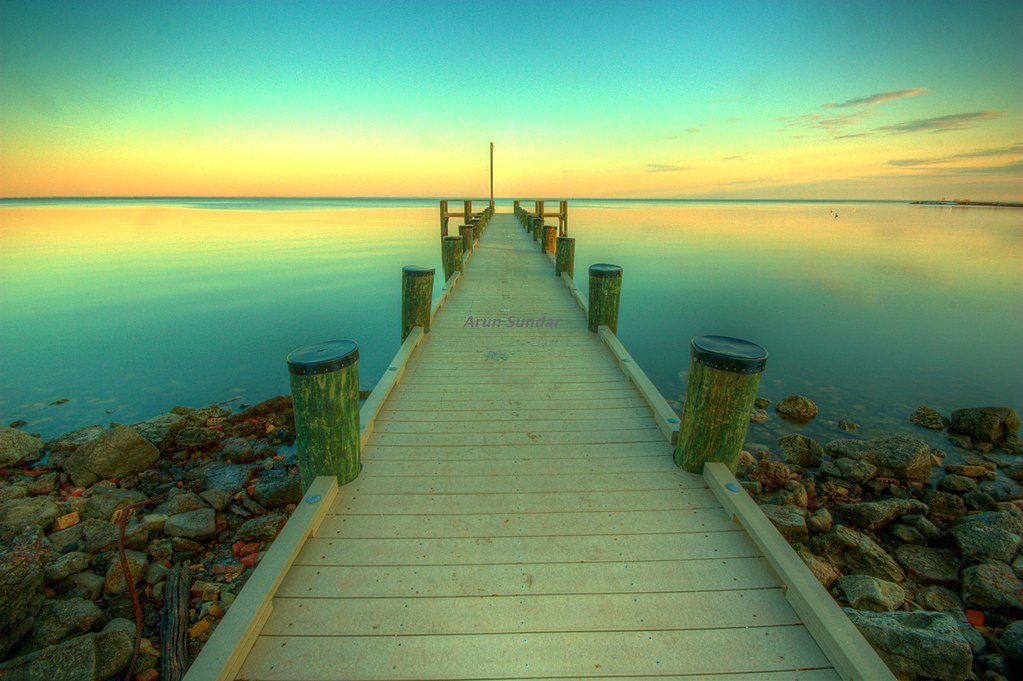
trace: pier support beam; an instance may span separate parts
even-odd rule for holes
[[[442,262],[445,280],[446,283],[455,271],[463,272],[463,263],[462,258],[464,241],[462,236],[456,236],[452,235],[443,237],[442,242]]]
[[[597,333],[599,326],[607,326],[613,333],[617,334],[617,328],[622,276],[622,267],[615,265],[602,263],[589,266],[589,303],[588,327],[590,332]]]
[[[472,224],[468,225],[461,225],[459,228],[459,232],[463,241],[463,252],[472,252],[474,240],[473,236],[474,232]]]
[[[675,463],[688,472],[702,474],[705,462],[721,462],[734,474],[736,470],[761,376],[767,360],[767,351],[759,345],[743,340],[721,336],[699,336],[691,341],[691,357],[679,435],[674,457]]]
[[[334,340],[301,347],[291,352],[287,358],[290,374],[298,457],[304,493],[319,475],[336,476],[339,485],[344,485],[357,477],[361,469],[359,407],[358,346],[353,340]]]
[[[423,326],[424,332],[429,334],[433,284],[435,272],[434,268],[415,266],[405,266],[402,270],[402,323],[401,340],[402,344],[415,326]]]
[[[574,278],[574,251],[575,239],[571,237],[558,236],[557,239],[556,248],[555,275],[560,276],[562,272],[567,273],[570,278]]]

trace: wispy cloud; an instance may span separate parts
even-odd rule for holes
[[[954,163],[961,160],[966,159],[1019,155],[1023,154],[1023,142],[1008,147],[984,149],[945,156],[921,159],[899,159],[887,161],[888,165],[900,167],[912,167]]]
[[[927,92],[927,88],[914,88],[902,90],[878,93],[862,97],[854,98],[841,103],[830,103],[821,105],[827,108],[837,108],[867,106],[878,104],[896,99],[918,96]]]
[[[648,163],[646,166],[647,172],[674,172],[692,170],[692,167],[688,166],[654,163]]]
[[[913,120],[893,125],[879,127],[875,130],[899,134],[918,132],[927,132],[936,133],[974,128],[980,122],[998,117],[1001,112],[993,111],[974,112],[948,115],[939,117]]]

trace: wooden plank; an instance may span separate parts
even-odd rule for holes
[[[664,441],[663,435],[655,426],[628,430],[596,430],[569,432],[546,431],[488,432],[436,433],[398,433],[376,432],[370,437],[369,444],[374,445],[419,447],[440,446],[538,445],[547,444],[592,444],[650,442]]]
[[[513,411],[526,408],[536,408],[541,405],[525,400],[512,397],[501,399],[486,399],[476,400],[453,398],[436,398],[428,402],[416,399],[414,395],[398,396],[392,394],[386,405],[387,409],[405,412],[414,411],[424,411],[432,413],[441,409],[445,411],[498,410]],[[623,407],[634,407],[647,406],[640,396],[633,392],[610,396],[594,396],[589,399],[564,399],[554,398],[543,400],[542,406],[552,409],[603,409]]]
[[[615,417],[599,412],[587,415],[582,411],[578,417],[572,418],[553,419],[543,415],[529,421],[521,420],[495,419],[486,413],[482,413],[476,416],[467,416],[461,421],[450,420],[429,422],[421,421],[392,420],[386,417],[380,417],[374,428],[374,432],[381,433],[457,434],[470,430],[475,433],[540,432],[588,432],[595,429],[606,430],[625,430],[650,429],[650,412],[636,417]]]
[[[764,515],[723,464],[712,462],[704,465],[704,476],[709,486],[724,506],[744,527],[788,588],[789,601],[806,624],[811,633],[843,678],[870,680],[894,679],[892,673],[802,561]]]
[[[668,476],[670,480],[676,477],[675,464],[669,455],[656,456],[604,458],[596,460],[584,458],[517,458],[479,460],[465,459],[382,459],[368,457],[364,459],[362,475],[369,477],[470,477],[530,475],[597,475],[617,471]]]
[[[295,671],[301,669],[303,678],[314,681],[340,679],[413,679],[544,678],[575,677],[583,675],[604,677],[650,674],[688,674],[753,673],[827,667],[828,662],[802,626],[780,627],[589,633],[568,632],[468,636],[260,637],[240,673],[241,678],[273,681],[294,678]],[[742,651],[742,654],[722,654],[722,651]]]
[[[734,527],[728,515],[715,508],[691,511],[559,512],[504,514],[426,515],[384,516],[328,515],[317,532],[317,537],[333,539],[414,538],[512,537],[609,535],[651,533],[733,531]]]
[[[320,476],[315,479],[255,570],[185,675],[185,681],[227,681],[234,678],[245,659],[246,654],[257,638],[272,609],[272,599],[291,565],[304,547],[307,539],[316,529],[326,514],[338,492],[337,479],[332,476]]]
[[[591,492],[673,490],[702,486],[690,478],[653,475],[646,473],[619,472],[596,475],[563,474],[559,475],[474,476],[453,477],[385,477],[361,476],[346,485],[346,493],[439,494],[517,494],[527,492]]]
[[[462,566],[353,566],[293,565],[277,592],[277,598],[309,598],[327,596],[354,598],[406,598],[413,594],[420,598],[443,597],[539,594],[568,595],[576,594],[645,593],[669,591],[706,592],[715,593],[725,590],[752,590],[777,588],[781,583],[762,555],[715,560],[671,560],[588,563],[532,563]]]
[[[706,487],[683,489],[596,492],[588,491],[506,494],[444,494],[440,495],[383,493],[379,494],[362,494],[351,491],[349,485],[328,512],[333,514],[362,515],[449,514],[458,515],[483,511],[496,514],[539,512],[549,508],[552,512],[571,510],[579,512],[602,511],[610,512],[634,510],[673,510],[682,511],[707,508],[720,508],[720,504]]]
[[[679,628],[679,612],[686,612],[685,628],[690,630],[724,628],[800,625],[799,619],[785,599],[784,589],[776,588],[746,591],[631,593],[619,594],[476,596],[421,598],[283,598],[276,600],[274,611],[263,630],[263,636],[387,636],[488,634],[556,632],[592,632],[670,630]]]
[[[564,421],[650,417],[650,409],[646,406],[600,406],[583,409],[520,409],[512,411],[506,409],[494,410],[466,410],[462,413],[447,411],[440,412],[428,411],[414,411],[385,408],[379,412],[378,418],[391,424],[402,423],[448,423],[459,424],[463,422],[502,421],[526,423],[544,419]]]
[[[523,460],[536,459],[593,459],[620,458],[626,450],[628,456],[643,457],[649,456],[672,457],[671,447],[663,441],[628,443],[627,450],[621,444],[613,443],[589,444],[538,444],[528,445],[446,446],[421,447],[376,445],[363,454],[363,461],[386,461],[445,460],[451,461],[505,459]],[[699,477],[689,473],[694,486],[706,487]]]
[[[596,535],[580,536],[447,538],[429,539],[329,539],[312,537],[307,540],[297,560],[300,564],[335,565],[488,565],[504,563],[573,562],[620,562],[626,560],[672,560],[752,557],[759,553],[743,530],[734,530],[725,532],[685,532],[620,536]]]
[[[410,357],[425,335],[423,327],[415,327],[405,339],[392,361],[360,409],[360,449],[366,448],[369,438],[374,431],[375,422],[384,402],[397,383],[401,378]]]

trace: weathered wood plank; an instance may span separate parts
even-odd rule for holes
[[[650,418],[650,409],[645,406],[602,406],[582,409],[522,409],[462,410],[461,412],[424,410],[420,411],[402,410],[389,408],[379,411],[378,418],[390,424],[403,423],[428,423],[497,422],[502,421],[526,423],[541,420],[575,421],[586,420],[611,420],[621,418]]]
[[[448,461],[507,459],[521,460],[540,459],[592,459],[619,458],[627,451],[629,457],[670,456],[670,445],[664,442],[646,442],[630,443],[626,450],[620,443],[576,444],[489,445],[441,446],[422,447],[375,445],[366,456],[366,461],[450,460]],[[690,478],[694,485],[706,486],[698,482],[700,476]]]
[[[689,487],[702,487],[698,482],[686,477],[652,476],[648,473],[619,472],[599,475],[570,474],[554,475],[477,476],[449,477],[393,477],[361,476],[346,486],[346,494],[384,493],[403,494],[514,494],[529,492],[589,492],[679,490]]]
[[[572,432],[542,431],[492,432],[430,433],[404,433],[374,432],[369,441],[369,445],[417,447],[444,446],[536,445],[553,444],[590,444],[656,442],[664,441],[663,433],[652,423],[649,427],[626,430],[583,430]]]

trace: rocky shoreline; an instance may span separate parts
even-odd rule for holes
[[[901,433],[874,439],[837,438],[822,444],[799,433],[779,438],[777,448],[749,447],[743,452],[737,477],[808,567],[900,678],[1000,681],[1023,677],[1023,557],[1019,554],[1023,529],[1023,491],[1017,481],[1023,480],[1023,443],[1018,436],[1020,418],[1009,408],[960,409],[947,418],[924,405],[908,418],[919,427],[944,432],[964,463],[944,464],[945,454],[914,435]],[[791,395],[775,405],[779,417],[795,425],[807,422],[818,414],[816,405],[807,396]],[[759,399],[751,421],[769,419],[767,400]],[[855,430],[855,424],[838,421],[840,430]]]
[[[290,397],[277,397],[234,414],[221,407],[179,408],[133,425],[84,428],[47,442],[14,428],[0,428],[0,544],[7,548],[0,553],[0,677],[102,680],[131,674],[144,681],[177,679],[202,647],[301,497]],[[923,406],[909,417],[913,427],[943,432],[964,463],[946,464],[944,454],[913,434],[900,433],[876,439],[838,438],[822,444],[798,432],[780,438],[776,447],[747,445],[736,476],[812,571],[901,678],[974,679],[992,681],[1023,677],[1023,511],[1023,449],[1016,412],[1006,408],[965,409],[946,417]],[[817,416],[817,406],[808,398],[793,394],[773,407],[778,419],[796,429]],[[767,399],[759,399],[750,421],[772,420]],[[856,431],[856,424],[837,421],[840,431]]]

